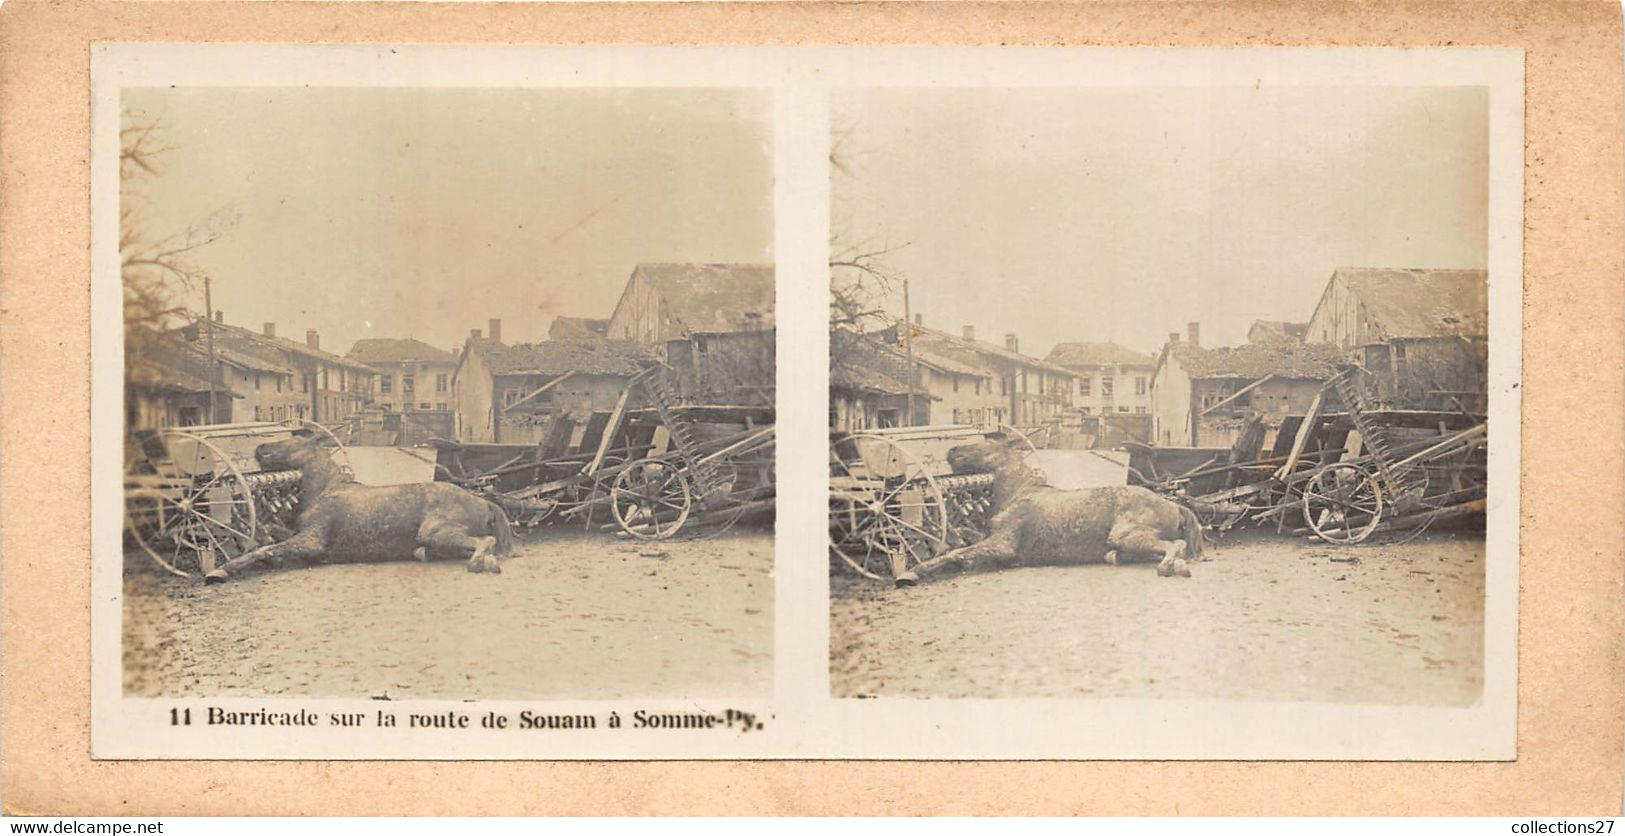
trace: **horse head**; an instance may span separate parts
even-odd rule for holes
[[[1012,439],[1007,440],[987,440],[956,446],[949,450],[946,457],[949,464],[955,474],[982,473],[1002,473],[1014,465],[1021,464],[1021,456],[1016,447],[1019,441]]]
[[[261,444],[255,448],[255,458],[264,470],[305,470],[320,461],[326,459],[326,453],[320,449],[320,445],[313,434],[306,432],[298,432],[286,438]]]

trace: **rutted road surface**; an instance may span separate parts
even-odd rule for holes
[[[163,575],[135,560],[124,581],[124,688],[130,696],[287,696],[473,699],[591,699],[767,695],[771,690],[773,536],[769,529],[740,527],[713,539],[644,543],[559,527],[520,537],[500,576],[469,574],[461,563],[392,562],[261,572],[218,586]]]
[[[1152,565],[1014,569],[993,573],[953,575],[904,590],[838,576],[832,580],[831,680],[834,696],[1159,698],[1308,701],[1344,703],[1463,705],[1476,701],[1482,688],[1483,653],[1484,543],[1482,536],[1454,537],[1441,531],[1404,545],[1338,547],[1262,533],[1235,534],[1218,543],[1211,560],[1193,565],[1193,579],[1158,578]]]

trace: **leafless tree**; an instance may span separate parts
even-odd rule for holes
[[[119,246],[126,339],[138,342],[131,350],[138,349],[140,341],[187,320],[192,315],[186,305],[186,296],[198,289],[205,271],[190,258],[193,252],[219,238],[236,221],[231,212],[222,210],[178,232],[165,235],[153,234],[139,207],[141,181],[162,175],[162,157],[176,149],[162,141],[163,128],[159,118],[128,110],[123,113],[120,134],[120,167],[121,193]]]

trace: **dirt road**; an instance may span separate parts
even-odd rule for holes
[[[558,527],[522,537],[500,576],[469,574],[461,564],[403,562],[263,572],[217,587],[155,573],[138,564],[126,573],[124,612],[124,690],[131,696],[234,696],[293,695],[327,697],[588,699],[767,695],[772,687],[772,531],[740,527],[716,539],[646,544]]]
[[[1267,534],[1232,535],[1187,579],[1159,579],[1151,565],[1032,568],[948,577],[906,590],[836,578],[831,617],[831,683],[835,696],[1195,698],[1397,704],[1462,705],[1476,701],[1482,687],[1483,539],[1440,533],[1400,546],[1335,547]]]

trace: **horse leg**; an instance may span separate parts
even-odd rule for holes
[[[472,537],[464,526],[457,525],[432,525],[426,522],[420,529],[418,536],[418,546],[413,555],[424,561],[437,557],[468,559],[467,571],[500,574],[501,569],[496,558],[490,554],[496,543],[495,537]]]
[[[1010,526],[996,532],[978,543],[952,550],[921,562],[914,570],[896,575],[895,584],[900,587],[913,585],[925,576],[950,565],[961,564],[974,569],[981,562],[995,563],[1013,561],[1016,556],[1018,526]]]
[[[320,556],[324,551],[323,535],[320,530],[312,529],[299,532],[287,540],[257,548],[218,567],[205,576],[205,583],[219,583],[263,560],[280,561],[287,558],[309,560]]]
[[[1188,562],[1184,559],[1185,547],[1183,540],[1162,540],[1156,528],[1133,522],[1119,522],[1112,527],[1107,539],[1108,555],[1117,552],[1128,555],[1161,556],[1158,566],[1158,575],[1190,577]],[[1115,564],[1115,560],[1109,557],[1108,562]],[[1117,561],[1122,557],[1113,555]]]

